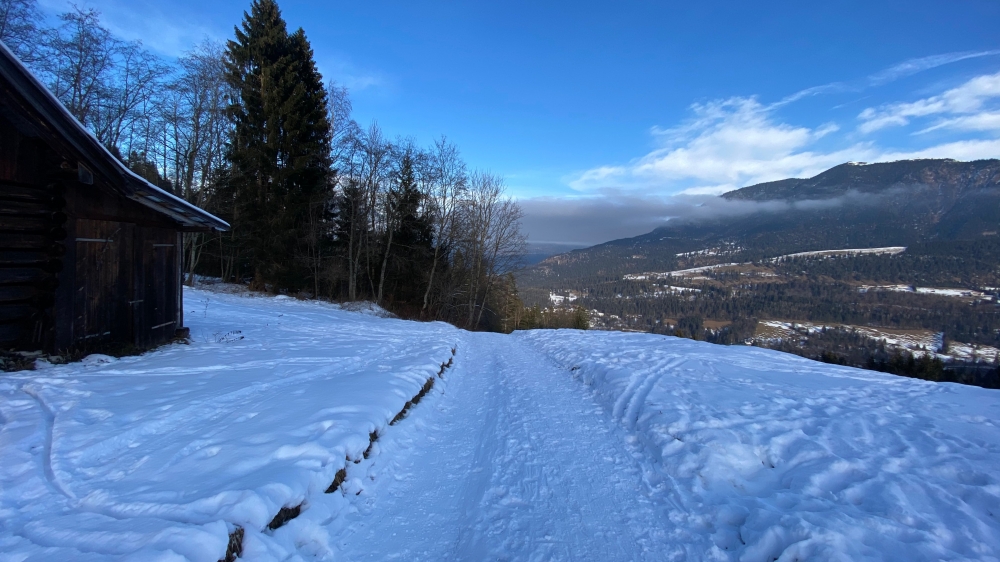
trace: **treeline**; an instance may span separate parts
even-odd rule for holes
[[[584,307],[560,308],[544,308],[536,306],[526,307],[518,313],[515,329],[523,330],[538,329],[561,329],[566,328],[571,329],[586,330],[590,328],[590,314]]]
[[[703,318],[699,315],[681,316],[673,324],[662,321],[653,326],[650,331],[654,333],[679,337],[723,345],[732,345],[743,344],[751,339],[755,333],[758,322],[757,318],[739,318],[732,321],[727,325],[717,328],[710,328],[706,326]]]
[[[888,349],[883,341],[873,339],[852,329],[840,328],[825,328],[806,337],[757,344],[771,349],[791,353],[826,363],[856,367],[937,382],[954,382],[990,388],[1000,388],[1000,364],[997,360],[976,362],[956,360],[944,362],[930,353],[923,353],[918,356],[906,350]]]
[[[702,285],[700,293],[652,297],[644,296],[655,289],[651,284],[623,281],[618,281],[594,287],[577,303],[587,308],[623,317],[640,315],[643,325],[633,327],[651,329],[666,319],[676,319],[684,316],[726,321],[754,318],[769,319],[789,319],[822,323],[878,326],[905,329],[926,329],[945,332],[949,339],[970,343],[1000,346],[1000,309],[991,301],[969,302],[963,299],[943,296],[889,291],[870,291],[861,294],[855,286],[834,282],[821,283],[802,278],[779,282],[752,281],[724,287]]]
[[[889,284],[904,284],[928,287],[965,287],[1000,286],[1000,239],[988,238],[974,241],[939,241],[909,246],[905,252],[893,255],[863,255],[847,257],[833,257],[825,259],[807,258],[792,258],[773,265],[776,273],[790,276],[807,274],[812,279],[821,281],[826,278],[838,281]]]
[[[445,320],[470,329],[510,330],[522,308],[511,271],[517,268],[524,253],[520,208],[505,192],[503,178],[491,172],[468,170],[457,147],[443,138],[424,148],[409,139],[387,139],[376,122],[364,128],[354,121],[348,90],[320,76],[305,31],[288,29],[274,0],[255,0],[226,45],[205,42],[175,61],[166,61],[144,49],[141,43],[121,41],[102,25],[97,11],[75,7],[58,18],[58,25],[47,29],[34,0],[0,0],[0,39],[21,58],[98,140],[144,178],[227,220],[233,228],[224,234],[185,234],[184,261],[189,284],[197,273],[250,284],[253,289],[340,300],[371,300],[402,316]]]

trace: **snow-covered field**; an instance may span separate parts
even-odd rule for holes
[[[816,251],[803,252],[788,254],[776,257],[771,260],[775,262],[790,259],[804,257],[851,257],[863,255],[895,255],[905,251],[907,247],[879,247],[877,248],[866,248]]]
[[[680,270],[659,273],[649,272],[641,274],[629,274],[623,275],[623,279],[630,280],[662,279],[672,277],[687,277],[717,269],[745,265],[740,263],[726,263],[720,264],[704,266]]]
[[[500,335],[467,333],[439,323],[423,324],[382,318],[316,302],[187,291],[185,310],[193,341],[136,357],[0,375],[0,560],[219,560],[236,525],[244,529],[243,560],[783,560],[1000,560],[1000,430],[1000,392],[951,384],[938,384],[816,363],[792,356],[745,346],[725,347],[655,335],[559,330]],[[437,381],[428,395],[397,425],[388,424],[429,378]],[[273,531],[267,525],[281,508],[299,508],[301,514]],[[325,493],[342,468],[347,476],[337,489]],[[453,364],[439,379],[442,363]]]
[[[104,362],[100,360],[0,376],[0,560],[107,560],[125,556],[132,560],[218,560],[226,551],[229,532],[237,525],[245,529],[245,553],[255,559],[283,559],[293,553],[323,548],[310,529],[292,528],[262,532],[281,508],[308,503],[312,511],[338,510],[344,495],[323,493],[349,459],[362,459],[371,431],[383,428],[451,356],[459,331],[445,324],[417,324],[338,310],[337,306],[286,298],[254,298],[189,290],[185,292],[186,323],[191,327],[191,345],[172,345],[142,356]]]
[[[1000,427],[1000,392],[951,384],[938,384],[847,368],[838,368],[767,350],[721,346],[642,334],[562,332],[538,332],[522,336],[553,357],[593,392],[607,413],[625,429],[625,437],[642,465],[644,480],[668,523],[662,527],[676,547],[662,553],[662,559],[767,561],[776,560],[996,560],[1000,554]]]
[[[775,263],[794,258],[822,258],[851,257],[863,255],[895,255],[905,251],[907,247],[879,247],[877,248],[866,248],[831,250],[810,251],[783,255],[772,258],[768,261]],[[639,274],[624,274],[622,279],[636,281],[662,279],[670,277],[692,277],[709,271],[726,268],[751,266],[751,263],[723,263],[710,265],[666,272],[647,272]],[[698,255],[710,256],[723,254],[710,249],[696,252],[678,253],[676,257],[690,257]]]
[[[907,351],[918,357],[930,354],[944,361],[955,359],[969,361],[979,361],[990,362],[1000,358],[1000,349],[991,346],[971,344],[953,341],[948,342],[947,352],[942,353],[943,333],[929,330],[911,330],[878,328],[862,326],[767,320],[760,322],[754,339],[758,341],[777,340],[781,339],[794,340],[803,335],[815,334],[825,329],[843,329],[852,330],[874,341],[883,341],[887,347]]]
[[[858,288],[859,292],[866,292],[872,290],[881,291],[905,292],[950,297],[980,299],[985,300],[992,300],[993,296],[980,291],[968,289],[944,288],[916,287],[909,285],[898,284],[894,285],[863,285]]]

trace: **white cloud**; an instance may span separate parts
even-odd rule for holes
[[[963,115],[968,117],[944,119],[921,132],[943,128],[954,128],[968,130],[997,130],[997,127],[981,128],[985,124],[993,122],[989,118],[976,115],[982,112],[990,113],[986,106],[1000,97],[1000,73],[975,77],[961,85],[942,94],[921,99],[913,102],[888,104],[875,108],[868,107],[857,116],[862,122],[858,128],[860,132],[867,134],[892,126],[905,126],[913,119],[925,117],[948,115]]]
[[[557,243],[584,246],[644,234],[671,222],[685,224],[729,219],[755,213],[772,213],[792,210],[823,209],[846,204],[857,205],[879,204],[881,197],[853,192],[829,199],[793,201],[772,200],[764,202],[723,199],[714,194],[663,196],[613,190],[601,190],[583,197],[569,198],[537,197],[520,200],[520,204],[525,213],[521,228],[533,243]]]
[[[180,17],[175,13],[165,13],[161,5],[145,0],[126,2],[122,0],[90,0],[77,4],[82,8],[93,8],[100,12],[100,20],[116,37],[130,41],[141,41],[143,45],[160,54],[172,57],[181,56],[206,39],[222,41],[231,33],[232,27],[213,25],[209,22],[202,22],[190,17]],[[52,16],[73,10],[73,3],[62,0],[41,0],[40,6]]]
[[[1000,50],[989,50],[985,51],[969,51],[948,53],[917,58],[907,60],[870,75],[862,80],[850,82],[835,82],[807,88],[794,93],[773,104],[772,107],[778,107],[789,104],[804,98],[823,94],[845,92],[859,92],[869,88],[881,86],[931,69],[965,60],[983,57],[1000,55]]]
[[[883,152],[868,162],[884,162],[900,160],[934,158],[947,158],[964,161],[1000,158],[1000,139],[978,139],[957,141],[941,144],[923,149],[908,151],[901,151]]]
[[[627,188],[662,192],[680,181],[697,183],[689,193],[716,193],[723,186],[738,186],[790,177],[808,177],[849,159],[864,159],[875,154],[865,145],[857,145],[844,150],[826,153],[809,150],[816,141],[837,131],[837,125],[828,124],[815,128],[795,126],[775,121],[771,108],[763,105],[754,98],[732,98],[725,100],[693,105],[694,118],[680,125],[669,129],[654,128],[653,133],[663,146],[623,166],[600,166],[581,173],[569,181],[570,187],[587,193],[605,187]]]
[[[992,112],[984,112],[972,115],[941,120],[934,124],[916,133],[921,134],[943,129],[950,129],[960,131],[979,131],[983,132],[992,131],[1000,131],[1000,111],[994,111]]]
[[[988,50],[986,51],[973,51],[948,53],[917,58],[907,60],[872,75],[868,76],[868,84],[872,86],[878,86],[934,68],[964,60],[988,56],[1000,55],[1000,50]]]
[[[948,158],[968,160],[1000,157],[1000,141],[985,139],[961,139],[912,150],[881,149],[874,141],[852,142],[847,134],[829,143],[839,148],[821,149],[818,141],[841,131],[834,122],[815,127],[798,126],[779,120],[775,112],[791,98],[766,106],[753,97],[735,97],[691,105],[692,118],[670,128],[652,127],[651,132],[660,147],[623,165],[605,165],[591,168],[566,179],[570,187],[582,193],[593,193],[607,188],[652,194],[710,195],[757,183],[793,177],[810,177],[848,160],[873,162],[919,158]],[[945,129],[965,133],[1000,132],[1000,73],[979,76],[941,94],[911,102],[887,104],[865,110],[859,115],[861,132],[870,133],[893,126],[904,126],[916,118],[929,121],[920,133]],[[878,81],[982,54],[954,54],[909,61],[872,76],[869,80]]]
[[[720,195],[739,188],[740,187],[732,184],[720,184],[722,185],[701,186],[691,187],[683,190],[676,194],[679,196],[702,196],[707,195],[711,196],[716,195]]]
[[[724,200],[716,195],[756,183],[794,177],[809,177],[848,161],[880,162],[924,158],[950,158],[963,161],[1000,157],[1000,139],[960,139],[914,150],[883,149],[875,141],[855,142],[834,123],[813,127],[799,126],[780,120],[777,110],[799,99],[820,94],[864,90],[935,67],[969,58],[1000,54],[1000,50],[975,53],[955,53],[906,61],[852,84],[838,82],[803,90],[767,106],[753,98],[739,97],[691,105],[691,118],[671,128],[654,127],[650,130],[659,147],[625,164],[597,166],[565,179],[582,196],[567,198],[529,198],[521,202],[526,214],[524,226],[531,239],[586,244],[646,233],[670,219],[722,219],[752,212],[779,211],[797,205],[801,207],[842,204],[850,198],[795,203],[776,201],[757,204]],[[1000,96],[1000,74],[977,77],[945,93],[909,103],[889,104],[866,110],[860,117],[873,131],[907,123],[916,118],[938,118],[922,132],[940,129],[971,132],[1000,131],[1000,108],[990,109],[991,101]]]

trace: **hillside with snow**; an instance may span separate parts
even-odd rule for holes
[[[0,375],[0,560],[222,560],[475,560],[1000,560],[1000,430],[1000,391],[910,379],[814,362],[778,352],[742,346],[726,347],[650,334],[542,330],[505,335],[464,332],[442,323],[416,323],[381,317],[376,311],[289,299],[186,290],[184,310],[192,341],[121,359],[93,356],[82,362]]]

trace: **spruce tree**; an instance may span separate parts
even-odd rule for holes
[[[330,195],[330,127],[326,112],[326,94],[308,42],[301,28],[290,35],[275,0],[255,0],[241,27],[235,29],[236,38],[227,43],[227,77],[234,93],[229,110],[234,123],[227,155],[230,168],[228,176],[233,193],[232,228],[247,269],[257,289],[269,284],[276,289],[292,289],[304,287],[308,276],[309,230],[323,226],[306,219],[311,205],[326,205]]]
[[[401,158],[396,187],[394,191],[390,212],[393,217],[394,230],[393,235],[395,251],[391,262],[394,299],[416,305],[426,286],[425,272],[429,270],[433,246],[432,228],[428,217],[422,212],[424,195],[420,190],[415,177],[413,153],[406,151]]]

